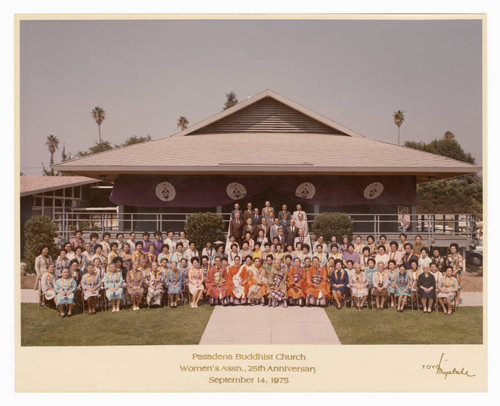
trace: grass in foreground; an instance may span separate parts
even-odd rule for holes
[[[69,318],[57,318],[55,310],[46,308],[39,310],[37,304],[21,304],[21,346],[73,346],[104,345],[167,345],[178,344],[189,345],[198,344],[213,310],[211,306],[201,306],[195,310],[188,306],[180,306],[174,309],[168,307],[153,309],[143,309],[136,311],[129,309],[114,313],[110,311],[104,312],[99,312],[95,315],[79,314]]]
[[[450,316],[446,316],[441,313],[434,312],[430,314],[408,310],[402,313],[395,312],[394,308],[381,311],[365,309],[361,311],[349,308],[338,310],[334,307],[329,307],[325,310],[342,344],[482,344],[483,318],[483,307],[459,307],[458,312]]]

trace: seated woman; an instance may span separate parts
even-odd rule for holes
[[[247,268],[251,267],[252,261],[252,256],[248,255],[245,259],[245,264],[241,265],[241,261],[239,256],[235,257],[233,266],[229,267],[227,281],[228,292],[229,300],[231,304],[241,304],[246,303],[247,299],[248,291]]]
[[[153,262],[151,266],[151,271],[148,278],[146,279],[147,293],[146,299],[147,301],[148,307],[159,306],[161,305],[161,301],[164,295],[165,275],[161,268],[159,268],[157,262]],[[166,261],[165,257],[163,261]]]
[[[390,306],[393,307],[395,306],[395,284],[394,286],[396,275],[398,271],[396,267],[396,261],[394,260],[390,260],[389,259],[387,272],[388,276],[388,285],[387,289],[388,291],[388,295],[390,298],[391,302]]]
[[[62,318],[66,317],[64,310],[64,306],[68,305],[67,317],[71,317],[75,294],[77,287],[76,283],[70,276],[70,272],[66,267],[62,271],[61,278],[55,282],[54,291],[56,295],[55,300],[56,305],[59,311]]]
[[[248,301],[251,305],[258,304],[265,305],[265,297],[267,293],[267,275],[266,268],[262,264],[260,258],[255,258],[253,265],[248,273]]]
[[[354,274],[350,278],[351,295],[358,309],[359,310],[363,309],[366,300],[368,296],[368,283],[366,275],[361,269],[361,265],[358,263],[354,265]]]
[[[305,289],[305,285],[307,281],[307,277],[306,272],[301,265],[301,259],[296,257],[293,262],[294,264],[287,273],[288,289],[287,293],[289,298],[289,303],[292,304],[302,306],[304,305],[304,300],[306,296]]]
[[[444,314],[452,315],[452,310],[451,301],[455,298],[459,287],[457,279],[453,275],[453,268],[450,264],[449,266],[444,266],[446,271],[445,276],[440,279],[438,283],[438,299],[440,304],[443,309]]]
[[[416,260],[412,260],[410,264],[410,268],[408,271],[407,265],[403,264],[407,270],[408,276],[410,280],[410,286],[411,298],[414,304],[416,302],[418,307],[417,281],[419,276],[418,266],[418,262]]]
[[[192,266],[188,273],[188,277],[189,289],[192,297],[191,306],[193,308],[198,308],[198,302],[203,294],[204,288],[203,282],[204,280],[203,269],[200,268],[200,263],[198,257],[193,257],[191,260]]]
[[[222,266],[222,257],[216,255],[214,260],[215,264],[211,267],[207,275],[205,282],[206,290],[206,294],[209,298],[209,304],[213,306],[217,304],[218,302],[227,305],[229,299],[227,297],[227,269]]]
[[[121,273],[116,271],[116,266],[114,263],[110,263],[108,268],[108,272],[104,275],[104,286],[106,290],[106,295],[107,299],[111,302],[113,312],[120,312],[120,303],[123,297],[123,278]]]
[[[430,269],[429,265],[423,265],[423,272],[418,278],[417,282],[418,294],[421,300],[423,308],[423,313],[431,313],[432,311],[433,300],[435,299],[436,291],[436,282],[434,276],[430,273]]]
[[[385,272],[385,266],[384,262],[380,261],[377,265],[377,272],[373,275],[372,279],[372,283],[373,287],[372,294],[375,298],[377,310],[383,310],[384,308],[385,301],[387,297],[388,277],[387,272]]]
[[[100,296],[100,292],[101,280],[99,276],[96,272],[93,264],[88,264],[86,267],[86,273],[83,275],[81,283],[84,299],[88,304],[88,315],[96,314],[96,304]]]
[[[41,290],[45,300],[47,304],[55,304],[55,299],[56,295],[55,290],[55,285],[57,278],[55,272],[55,265],[52,263],[48,265],[47,270],[42,276],[41,281]],[[66,251],[61,251],[64,252]]]
[[[312,264],[307,273],[306,305],[313,305],[326,306],[330,297],[330,289],[328,284],[328,280],[325,268],[321,268],[319,265],[319,260],[317,257],[313,257]]]
[[[269,306],[276,307],[279,305],[283,305],[286,309],[287,305],[287,285],[286,287],[287,275],[285,267],[286,266],[282,266],[280,258],[275,258],[273,264],[273,266],[268,276],[267,291],[268,289],[268,300]],[[289,259],[291,262],[291,257]]]
[[[132,268],[128,273],[127,271],[126,286],[127,292],[131,299],[133,308],[134,311],[140,309],[140,305],[144,294],[144,289],[143,285],[146,283],[146,279],[143,273],[139,267],[139,262],[135,261],[132,266]]]
[[[399,272],[397,272],[394,283],[395,297],[397,301],[397,312],[403,312],[406,304],[407,298],[411,296],[411,281],[405,266],[401,264],[399,267]]]
[[[173,308],[178,306],[178,300],[180,295],[182,291],[182,275],[178,268],[178,264],[175,259],[172,259],[169,265],[169,269],[167,273],[166,278],[167,290],[169,298],[169,306]]]
[[[347,286],[349,283],[349,279],[347,271],[344,270],[342,266],[342,260],[339,259],[334,261],[335,270],[331,275],[330,282],[332,293],[333,298],[335,301],[338,309],[342,309],[342,301],[344,296],[346,292]]]

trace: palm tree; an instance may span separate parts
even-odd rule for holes
[[[106,113],[102,107],[96,106],[91,112],[92,117],[93,117],[97,124],[99,129],[99,143],[102,141],[101,136],[101,124],[104,119],[105,119],[105,115]]]
[[[450,131],[446,131],[443,136],[443,140],[453,140],[455,137],[455,135]]]
[[[398,127],[398,145],[400,145],[400,128],[404,121],[404,112],[400,110],[398,110],[393,114],[393,118],[394,122]]]
[[[53,156],[56,151],[58,148],[60,142],[59,141],[57,137],[53,135],[49,135],[45,143],[48,147],[49,152],[51,156],[50,161],[51,166],[54,163]]]
[[[178,120],[177,125],[181,130],[182,131],[186,129],[188,127],[189,123],[188,119],[184,116],[180,116]]]
[[[235,92],[234,91],[230,91],[230,92],[225,94],[226,96],[226,101],[223,107],[223,110],[225,110],[237,104],[238,102],[237,96]]]

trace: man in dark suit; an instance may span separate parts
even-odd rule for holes
[[[285,228],[285,238],[287,245],[294,244],[295,240],[295,239],[298,235],[298,227],[295,226],[295,222],[292,218],[292,220],[290,220],[289,226]]]
[[[282,204],[282,210],[278,212],[278,217],[281,221],[283,219],[285,215],[286,215],[289,220],[291,215],[290,211],[288,211],[287,206],[285,203],[283,206]]]
[[[253,226],[251,218],[248,218],[245,225],[244,226],[242,232],[242,237],[244,238],[246,234],[246,233],[250,233],[252,239],[254,239],[257,237],[257,233],[256,226]]]
[[[252,217],[253,210],[252,205],[252,203],[248,202],[247,204],[247,208],[244,212],[243,215],[243,219],[246,225],[248,218]],[[256,223],[255,226],[257,225]]]
[[[234,208],[231,213],[231,219],[235,219],[235,214],[238,213],[239,213],[240,221],[241,219],[243,214],[242,211],[241,211],[238,203],[235,203]]]
[[[283,217],[279,220],[279,224],[285,231],[288,226],[289,226],[290,216],[286,213],[284,213]]]
[[[240,218],[240,213],[236,211],[234,219],[230,221],[229,237],[234,236],[236,241],[236,242],[241,243],[242,234],[243,226],[244,226],[243,222]]]
[[[270,228],[267,224],[266,218],[262,216],[261,220],[261,224],[257,226],[256,230],[257,234],[258,234],[260,230],[263,230],[264,232],[265,237],[269,240],[269,234]]]
[[[261,224],[261,217],[259,213],[259,209],[257,208],[255,208],[251,217],[252,219],[252,224],[255,228],[256,227]]]

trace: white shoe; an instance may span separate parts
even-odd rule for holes
[[[116,309],[112,309],[112,312],[116,312]]]

